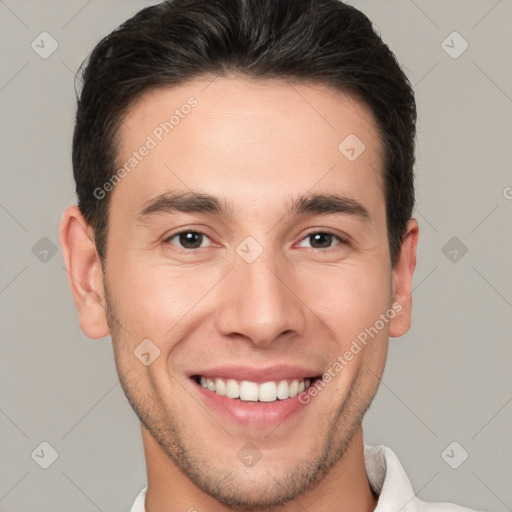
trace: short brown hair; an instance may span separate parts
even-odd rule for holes
[[[338,0],[167,0],[157,5],[145,8],[101,40],[82,67],[82,86],[78,104],[72,150],[73,168],[79,207],[86,221],[93,227],[98,254],[103,264],[106,256],[109,198],[98,199],[93,192],[114,176],[116,157],[115,138],[123,116],[135,100],[150,89],[179,84],[209,74],[220,76],[231,74],[260,79],[281,79],[312,83],[323,83],[343,92],[352,94],[370,107],[377,120],[385,155],[384,173],[389,247],[392,265],[396,261],[404,234],[414,206],[414,153],[416,130],[416,105],[411,85],[391,51],[374,30],[371,22],[361,11]]]

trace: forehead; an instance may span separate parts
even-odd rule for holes
[[[383,201],[384,189],[382,174],[383,153],[376,121],[369,107],[352,97],[321,84],[292,84],[277,80],[253,80],[229,77],[210,77],[147,92],[132,105],[125,116],[117,134],[116,169],[124,168],[123,179],[114,189],[112,201],[116,195],[124,198],[123,203],[138,207],[151,198],[173,190],[193,190],[231,199],[230,203],[240,202],[241,207],[250,203],[262,206],[269,197],[278,203],[281,198],[289,197],[294,188],[301,191],[340,191],[370,202]]]

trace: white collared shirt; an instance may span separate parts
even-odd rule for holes
[[[379,496],[377,506],[373,512],[476,512],[473,510],[450,503],[438,502],[425,502],[416,497],[409,480],[398,458],[390,448],[382,445],[377,446],[365,445],[364,452],[366,471],[372,490]],[[139,493],[132,507],[130,512],[146,512],[144,506],[147,485]]]

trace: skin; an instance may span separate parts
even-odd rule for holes
[[[410,327],[412,278],[416,262],[418,224],[410,219],[397,263],[392,267],[388,246],[381,146],[375,119],[367,106],[340,92],[322,86],[226,77],[195,80],[185,85],[148,92],[132,105],[119,132],[118,162],[121,166],[163,120],[193,96],[199,104],[111,191],[107,257],[104,275],[93,242],[93,232],[75,205],[67,208],[61,221],[61,244],[82,331],[90,338],[112,337],[117,371],[126,396],[140,419],[148,473],[147,512],[197,509],[203,511],[249,510],[314,511],[372,511],[378,503],[369,486],[364,464],[361,421],[376,392],[385,365],[388,337],[402,336]],[[264,367],[280,363],[306,366],[323,373],[349,348],[352,341],[397,302],[402,309],[299,414],[272,429],[246,427],[225,421],[198,401],[187,370],[230,364]],[[209,212],[168,212],[154,215],[141,224],[136,217],[152,199],[168,191],[192,191],[211,194],[231,206],[231,216],[225,218]],[[369,221],[348,213],[295,215],[288,212],[292,199],[307,193],[336,193],[356,200],[369,212]],[[354,161],[349,161],[337,148],[349,134],[356,134],[367,149]],[[147,367],[133,354],[143,339],[149,339],[160,349],[160,355]],[[169,238],[182,228],[205,234],[200,248],[185,251],[179,237]],[[249,264],[235,250],[248,235],[254,238],[264,251]],[[249,441],[263,456],[252,468],[243,466],[236,454]],[[319,248],[309,233],[326,232],[336,235]]]

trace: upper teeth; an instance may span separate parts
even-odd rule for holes
[[[271,402],[277,399],[282,400],[293,397],[302,392],[310,386],[310,379],[296,379],[289,381],[285,380],[277,381],[270,381],[262,383],[257,383],[249,381],[238,381],[234,379],[210,378],[200,377],[200,383],[202,387],[223,396],[230,398],[239,398],[243,401],[254,401]]]

